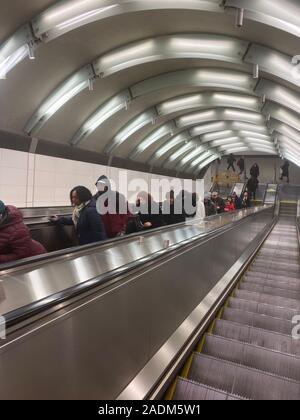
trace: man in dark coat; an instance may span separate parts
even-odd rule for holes
[[[250,171],[250,175],[255,178],[258,178],[260,174],[260,170],[258,164],[256,163],[251,167]]]
[[[236,160],[233,154],[231,153],[228,158],[227,160],[228,166],[227,170],[229,170],[231,167],[234,172],[235,172],[234,162],[236,161]]]
[[[280,180],[283,180],[284,176],[285,177],[287,178],[287,182],[288,184],[290,180],[289,179],[289,167],[290,165],[288,161],[286,159],[281,167],[281,172],[282,170]]]
[[[256,199],[256,193],[259,183],[258,179],[255,177],[253,176],[248,180],[246,188],[249,193],[250,199]]]
[[[212,198],[211,200],[212,202],[215,206],[218,214],[223,213],[225,210],[225,201],[219,196],[218,192],[213,192],[212,194]]]

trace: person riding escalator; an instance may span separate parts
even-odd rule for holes
[[[104,226],[101,217],[96,208],[96,203],[90,191],[85,187],[79,186],[72,189],[70,193],[70,197],[72,205],[74,208],[72,217],[62,217],[54,216],[49,219],[58,225],[73,225],[77,234],[78,242],[80,246],[98,242],[105,240],[107,238]]]

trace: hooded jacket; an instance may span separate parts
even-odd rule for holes
[[[43,246],[38,242],[31,239],[30,233],[23,221],[23,215],[15,206],[6,206],[7,212],[7,217],[0,226],[0,264],[6,263],[43,254],[47,252]]]

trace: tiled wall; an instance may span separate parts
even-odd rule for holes
[[[110,168],[100,165],[57,158],[39,155],[35,155],[22,152],[3,149],[0,149],[0,199],[8,204],[12,204],[18,207],[36,207],[59,206],[69,205],[69,195],[70,191],[74,186],[83,185],[95,192],[95,181],[102,175],[106,175],[117,183],[118,190],[119,173],[121,172],[120,180],[124,180],[124,170],[115,168]],[[155,178],[171,180],[171,178],[139,172],[131,171],[127,171],[126,175],[128,182],[138,179],[136,190],[142,189],[142,181],[149,185],[151,178]],[[135,201],[137,191],[128,194],[129,201]],[[161,197],[156,190],[153,195],[156,200],[161,200]]]

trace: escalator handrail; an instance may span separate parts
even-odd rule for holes
[[[113,280],[119,281],[121,276],[124,276],[136,269],[155,263],[160,259],[167,256],[172,253],[176,253],[185,247],[189,247],[194,243],[211,239],[226,231],[231,229],[238,224],[243,223],[245,219],[254,216],[259,213],[271,210],[275,206],[267,206],[246,214],[242,218],[237,221],[233,221],[221,227],[206,233],[201,233],[191,238],[186,239],[181,242],[171,245],[139,260],[134,261],[114,270],[102,274],[85,282],[77,284],[69,288],[53,294],[38,301],[26,305],[5,314],[1,314],[5,317],[7,327],[12,326],[34,315],[36,315],[69,299],[71,299],[98,286],[102,287]],[[82,247],[86,249],[90,248]]]

